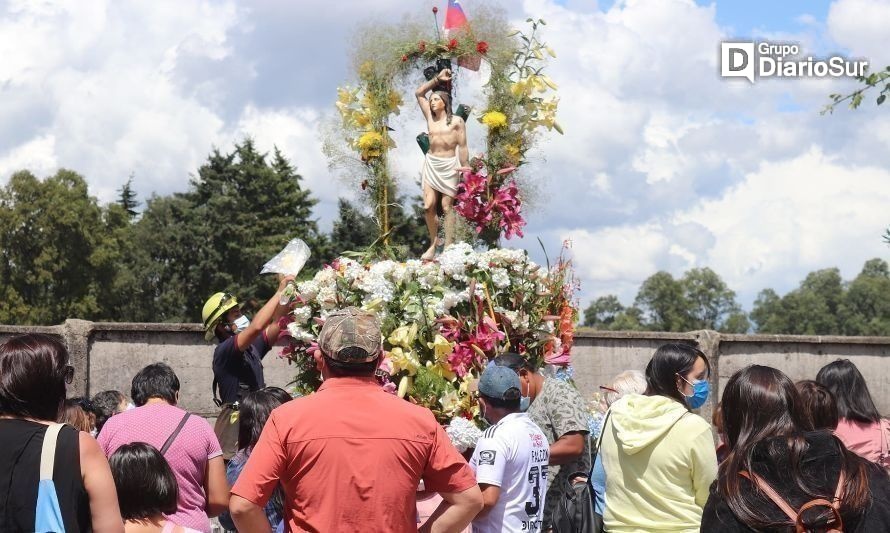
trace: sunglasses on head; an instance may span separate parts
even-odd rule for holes
[[[234,300],[234,296],[228,293],[224,293],[222,298],[217,306],[208,316],[208,320],[204,323],[205,329],[209,323],[215,316],[220,310],[233,300]],[[216,317],[217,319],[220,317]]]

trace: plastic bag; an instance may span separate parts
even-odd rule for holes
[[[295,238],[288,243],[283,250],[266,263],[262,268],[260,274],[274,273],[279,274],[296,276],[302,269],[311,254],[310,250],[306,243],[299,238]]]

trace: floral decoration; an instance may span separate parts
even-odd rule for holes
[[[315,274],[312,279],[297,283],[292,299],[294,306],[283,333],[289,340],[283,352],[300,370],[295,382],[298,390],[304,394],[315,390],[320,383],[313,352],[317,347],[317,336],[328,314],[344,306],[358,306],[376,313],[380,322],[385,353],[377,370],[381,385],[407,399],[430,408],[443,423],[458,417],[472,419],[478,416],[478,409],[470,397],[470,382],[477,378],[490,359],[507,351],[522,353],[541,364],[553,357],[569,353],[562,318],[577,316],[577,305],[573,298],[576,287],[569,262],[561,259],[549,269],[532,262],[525,251],[499,248],[479,252],[464,242],[447,247],[436,262],[384,260],[367,264],[341,257]]]

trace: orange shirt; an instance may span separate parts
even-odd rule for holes
[[[345,377],[327,379],[316,393],[282,405],[273,411],[247,463],[231,492],[263,508],[280,480],[284,490],[286,531],[318,531],[322,532],[375,531],[407,532],[417,530],[416,491],[421,478],[429,492],[461,492],[476,484],[474,474],[429,410],[412,404],[382,390],[380,386],[366,379]]]

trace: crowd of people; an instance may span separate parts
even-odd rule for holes
[[[218,341],[213,364],[227,418],[211,423],[179,407],[180,382],[173,368],[163,363],[150,364],[133,376],[129,397],[118,391],[104,391],[90,398],[66,396],[75,371],[64,345],[50,335],[17,335],[0,346],[0,504],[0,531],[210,533],[215,516],[223,530],[244,532],[315,531],[637,532],[644,531],[887,531],[890,527],[890,423],[880,415],[859,370],[848,359],[831,362],[809,380],[795,383],[778,369],[753,364],[730,376],[711,423],[694,412],[710,400],[711,366],[705,353],[690,344],[666,344],[657,349],[643,371],[629,370],[602,387],[607,414],[591,435],[587,403],[572,383],[537,368],[528,358],[510,352],[496,357],[484,368],[473,394],[488,425],[474,447],[461,455],[430,411],[382,390],[374,376],[383,350],[377,317],[351,307],[330,313],[322,327],[314,359],[325,381],[317,392],[295,400],[283,389],[265,386],[259,361],[275,340],[280,306],[274,296],[253,321],[244,322],[233,297],[224,294],[205,305],[205,327]],[[423,501],[434,505],[421,512]]]

